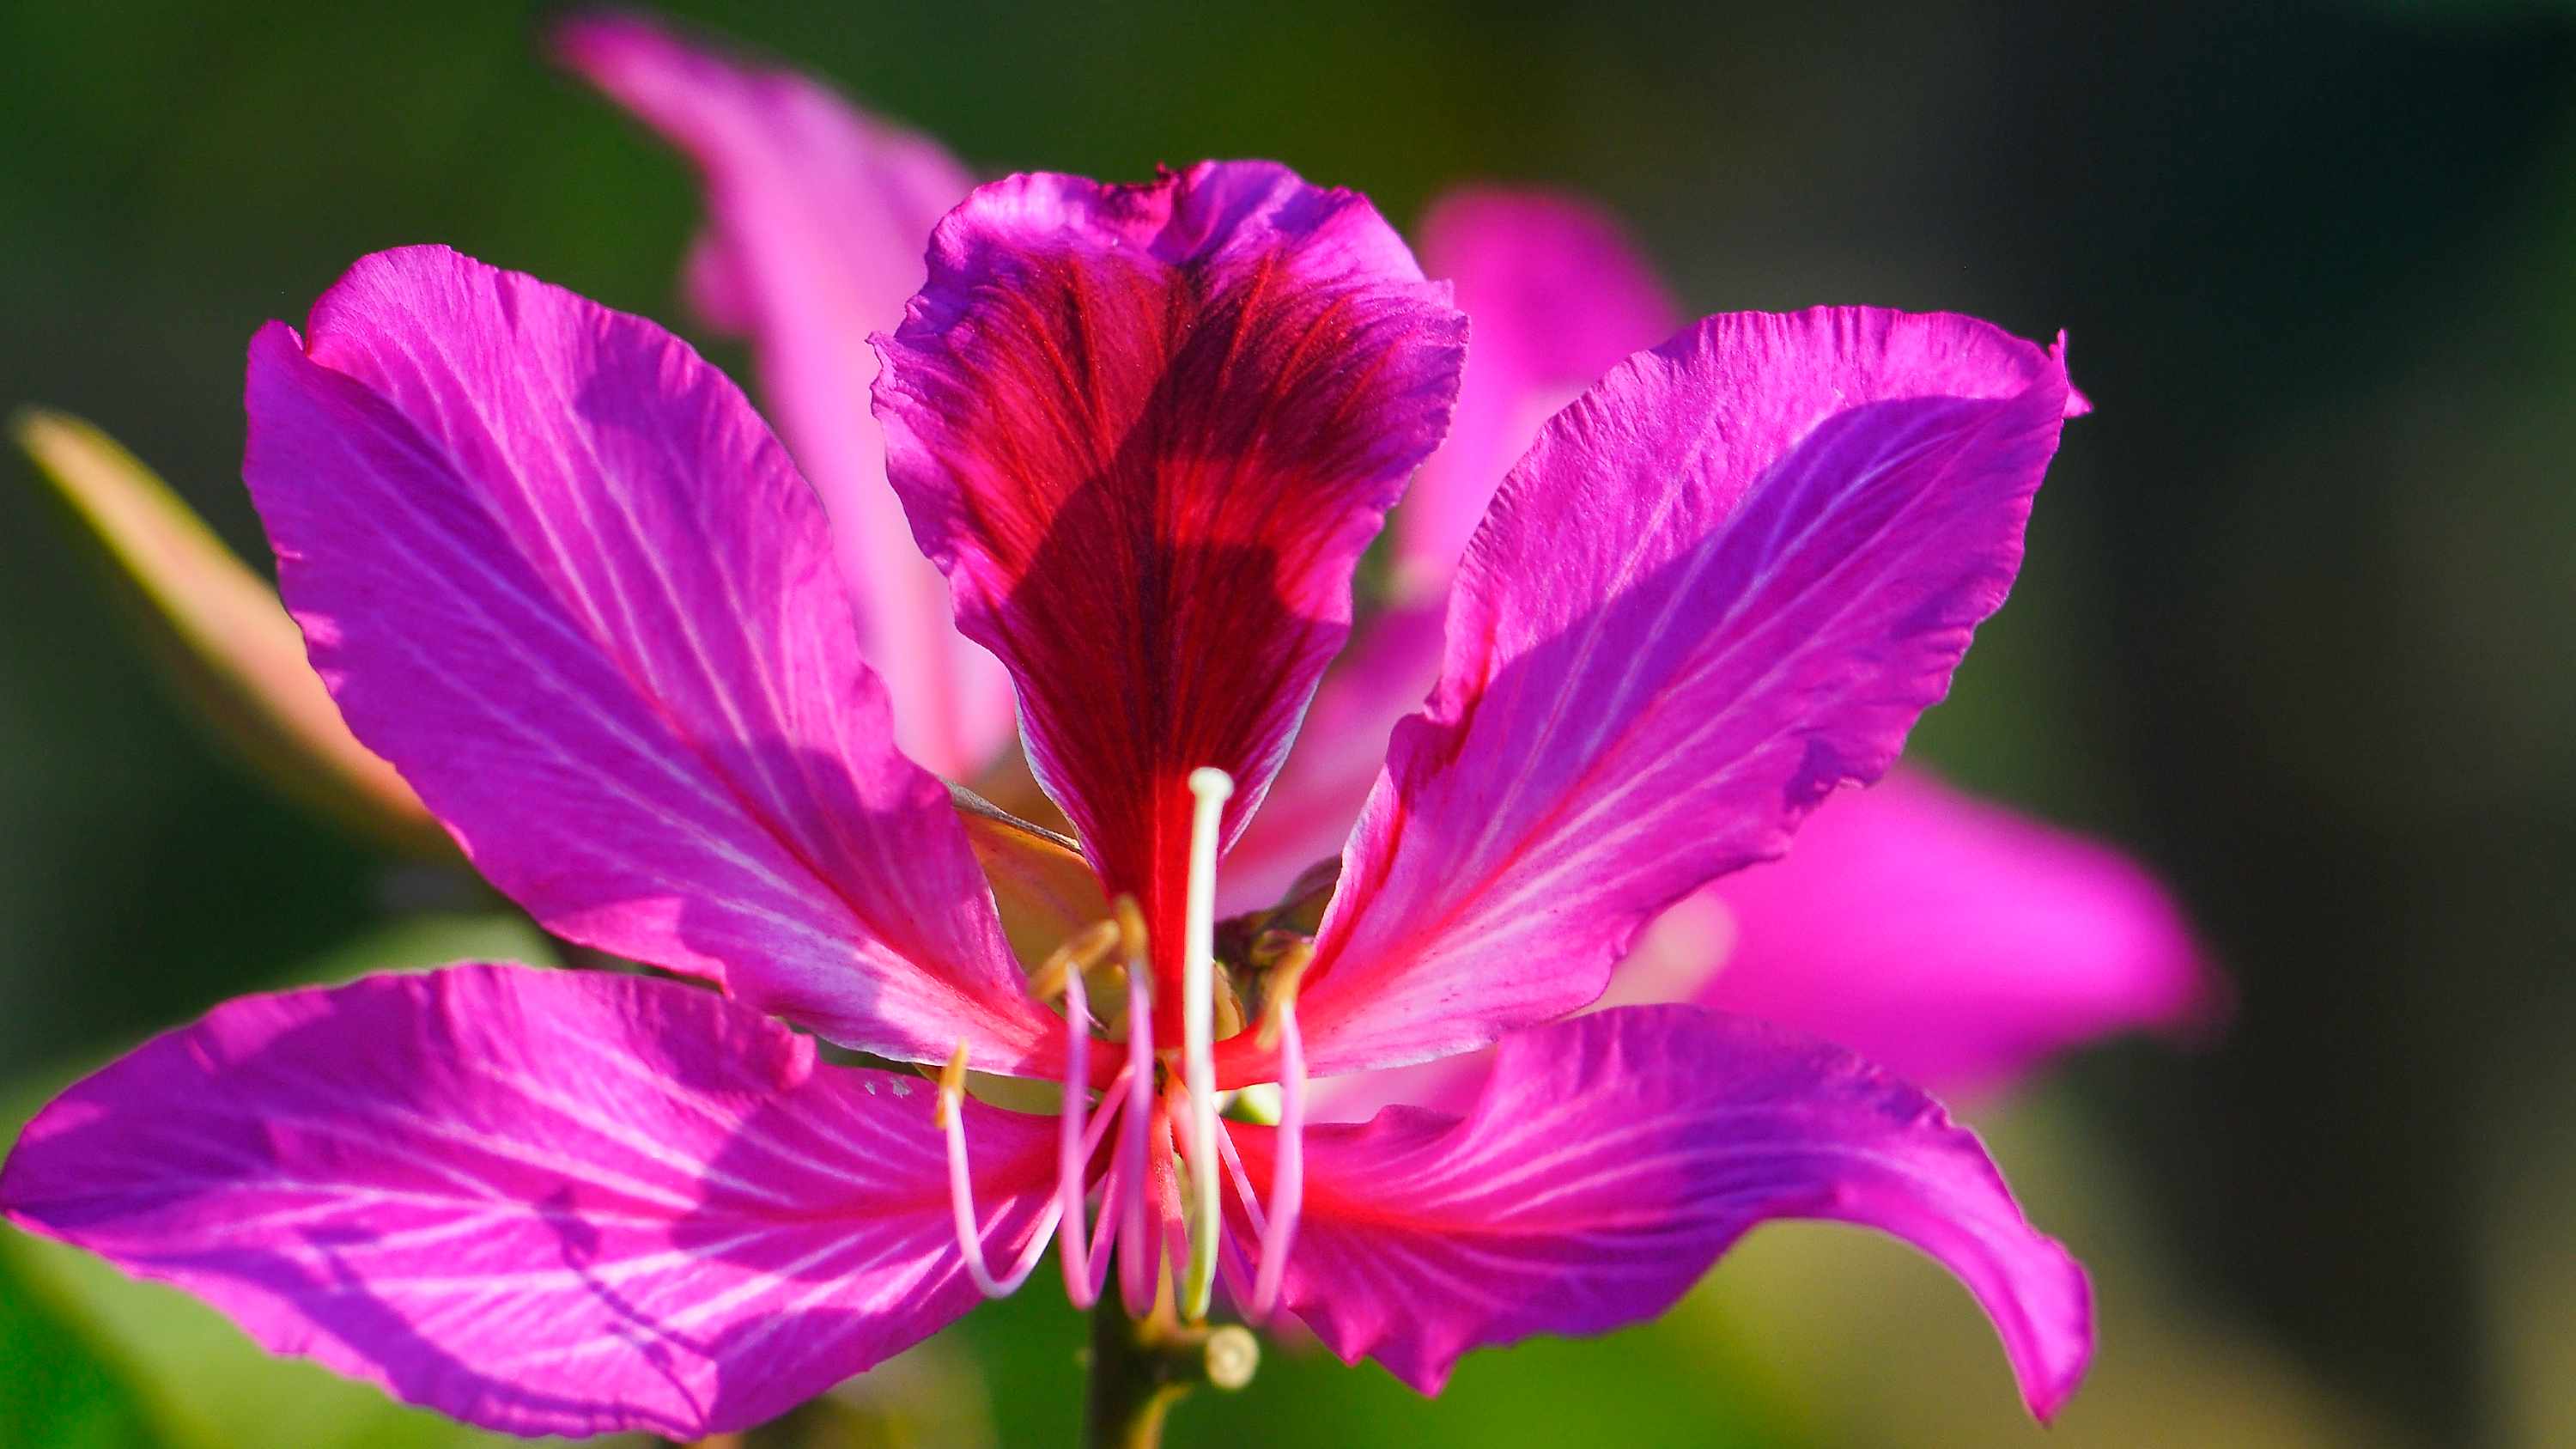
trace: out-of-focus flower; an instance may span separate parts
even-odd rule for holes
[[[357,737],[395,763],[481,871],[558,935],[722,986],[480,965],[235,1002],[75,1086],[27,1128],[0,1181],[10,1218],[206,1296],[275,1350],[301,1352],[467,1420],[523,1432],[704,1431],[758,1421],[896,1350],[1027,1275],[1059,1225],[1076,1300],[1102,1291],[1111,1234],[1129,1308],[1146,1306],[1164,1261],[1196,1310],[1220,1272],[1253,1317],[1283,1303],[1330,1345],[1433,1391],[1461,1351],[1542,1331],[1594,1332],[1661,1311],[1755,1221],[1801,1215],[1879,1226],[1951,1266],[1993,1316],[2035,1412],[2061,1404],[2090,1352],[2082,1271],[2024,1221],[1978,1143],[1917,1090],[1826,1043],[1688,1005],[1583,1008],[1650,920],[1715,876],[1771,856],[1830,791],[1882,773],[2017,569],[2023,520],[2073,398],[2060,358],[1968,319],[1852,309],[1712,318],[1623,363],[1550,423],[1497,495],[1457,574],[1431,703],[1398,729],[1319,911],[1217,925],[1215,870],[1285,757],[1301,708],[1346,634],[1358,554],[1449,420],[1464,323],[1366,203],[1262,164],[1210,164],[1136,188],[1033,175],[986,186],[943,222],[875,390],[896,488],[968,631],[1008,666],[1032,760],[1117,909],[1024,978],[948,786],[899,750],[887,687],[863,659],[823,514],[732,384],[655,326],[436,248],[369,257],[316,305],[304,336],[275,323],[252,344],[248,476],[314,661]],[[1472,1110],[1302,1128],[1304,1071],[1357,1072],[1492,1046],[1496,1063]],[[1003,1112],[965,1096],[968,1068],[1061,1082],[1060,1118]],[[949,1063],[934,1094],[903,1074],[827,1066],[780,1019],[889,1059]],[[1217,1094],[1276,1083],[1281,1126],[1220,1121]],[[1092,980],[1123,987],[1124,1009],[1094,1021]]]
[[[969,186],[964,170],[932,142],[865,114],[811,78],[732,62],[629,15],[576,17],[556,33],[563,58],[689,154],[704,178],[710,215],[685,274],[694,309],[719,328],[749,335],[772,420],[827,502],[866,638],[862,648],[895,695],[898,738],[915,758],[1034,818],[1054,807],[1017,775],[1010,699],[986,653],[960,636],[885,479],[882,430],[859,400],[877,372],[864,337],[894,324],[923,271],[929,228]],[[2190,1025],[2218,998],[2172,902],[2148,874],[2115,853],[1957,795],[1919,772],[1900,771],[1884,788],[1839,793],[1796,851],[1716,884],[1665,920],[1613,989],[1621,1001],[1692,1000],[1818,1033],[1939,1091],[1991,1088],[2064,1049],[2125,1029]],[[1623,359],[1672,335],[1681,318],[1663,286],[1610,218],[1567,197],[1474,187],[1436,203],[1421,226],[1425,270],[1452,282],[1474,329],[1453,427],[1393,515],[1394,585],[1324,680],[1262,809],[1231,847],[1219,909],[1244,912],[1276,902],[1310,866],[1337,853],[1378,775],[1392,728],[1436,683],[1449,578],[1504,474],[1550,417]],[[1352,1103],[1384,1100],[1393,1083],[1345,1083],[1334,1092]]]
[[[882,431],[862,399],[878,368],[866,335],[894,323],[920,281],[929,228],[970,186],[965,172],[933,143],[876,121],[804,77],[737,66],[632,18],[585,17],[558,33],[562,53],[689,151],[707,177],[712,217],[685,274],[694,307],[718,325],[751,334],[772,417],[828,505],[866,656],[890,681],[898,742],[918,761],[1036,818],[1055,810],[1019,765],[1009,684],[998,663],[954,628],[944,580],[918,549],[885,476]],[[2189,1024],[2218,999],[2171,902],[2149,876],[2114,853],[1959,796],[1903,769],[1877,790],[1840,793],[1791,855],[1727,878],[1660,921],[1611,990],[1615,1001],[1694,1000],[1818,1033],[1944,1093],[1999,1084],[2058,1051],[2124,1028]],[[1476,334],[1448,441],[1427,461],[1394,519],[1395,586],[1324,680],[1264,807],[1232,847],[1218,905],[1230,913],[1272,904],[1313,863],[1336,853],[1377,775],[1390,731],[1434,683],[1448,576],[1502,474],[1549,416],[1620,359],[1671,334],[1678,313],[1611,220],[1564,197],[1478,188],[1436,204],[1421,228],[1428,270],[1453,280]],[[448,855],[453,849],[402,778],[347,733],[272,591],[131,456],[75,419],[29,412],[15,432],[136,595],[160,656],[223,734],[289,792],[405,851]],[[1031,960],[1107,907],[1079,856],[959,797],[1014,947]],[[1355,1111],[1400,1090],[1394,1081],[1338,1083],[1325,1096]]]

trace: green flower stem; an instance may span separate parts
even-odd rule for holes
[[[1259,1362],[1258,1342],[1240,1325],[1184,1325],[1174,1316],[1168,1284],[1155,1307],[1144,1319],[1130,1319],[1122,1305],[1114,1274],[1092,1313],[1083,1443],[1086,1449],[1157,1449],[1169,1407],[1202,1382],[1230,1392],[1248,1384]]]

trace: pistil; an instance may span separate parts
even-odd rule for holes
[[[1184,1081],[1188,1099],[1188,1155],[1191,1174],[1191,1209],[1188,1215],[1189,1257],[1182,1298],[1185,1315],[1193,1321],[1204,1318],[1212,1296],[1220,1231],[1220,1160],[1215,1145],[1218,1130],[1214,1061],[1214,883],[1222,809],[1235,790],[1231,776],[1218,768],[1192,770],[1187,782],[1194,797],[1184,929],[1183,984]]]

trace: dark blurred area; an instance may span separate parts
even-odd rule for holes
[[[2401,1444],[2576,1443],[2576,416],[2576,9],[2315,3],[1503,4],[780,4],[665,8],[829,77],[992,172],[1048,167],[1124,179],[1206,155],[1265,155],[1369,194],[1401,225],[1447,184],[1494,177],[1591,192],[1624,214],[1697,312],[1851,301],[1975,312],[2035,338],[2063,329],[2095,415],[2072,427],[2039,509],[2025,579],[1915,747],[1957,781],[2126,844],[2174,882],[2240,993],[2226,1033],[2198,1048],[2126,1042],[2070,1064],[2060,1085],[2097,1123],[2188,1293],[2264,1337]],[[683,164],[540,56],[543,11],[499,3],[421,6],[17,0],[0,7],[0,397],[86,414],[158,468],[249,557],[267,557],[238,478],[242,347],[263,320],[292,319],[357,255],[435,240],[688,329],[673,282],[699,203]],[[25,480],[0,491],[0,1077],[186,1017],[379,918],[386,862],[272,798],[192,731]]]

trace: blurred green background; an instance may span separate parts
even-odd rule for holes
[[[2173,880],[2241,992],[2231,1030],[2201,1050],[2115,1044],[1981,1116],[2035,1216],[2093,1262],[2105,1290],[2102,1364],[2058,1444],[2576,1444],[2576,11],[2554,7],[2004,0],[1778,5],[1567,3],[780,3],[667,8],[827,76],[994,172],[1045,166],[1125,179],[1208,155],[1273,155],[1406,219],[1449,183],[1495,177],[1579,187],[1620,209],[1696,311],[1858,302],[1975,312],[2035,338],[2063,329],[2096,414],[2073,427],[2040,505],[2023,582],[1916,749],[1960,782],[2125,843]],[[266,554],[238,478],[242,346],[260,322],[303,310],[360,253],[435,240],[681,326],[673,278],[698,205],[682,163],[538,56],[544,11],[518,5],[12,0],[0,5],[0,397],[84,413],[160,469],[249,557]],[[0,1079],[20,1101],[86,1058],[339,950],[432,960],[498,923],[380,931],[420,898],[420,881],[273,799],[191,729],[24,478],[0,491]],[[1281,1345],[1247,1394],[1184,1405],[1175,1443],[1952,1445],[2031,1441],[1990,1336],[1958,1290],[1900,1250],[1832,1229],[1765,1230],[1666,1322],[1607,1341],[1476,1356],[1440,1403]],[[452,1443],[438,1426],[255,1362],[203,1321],[18,1239],[0,1247],[0,1438],[11,1444]],[[1081,1328],[1044,1277],[854,1396],[846,1442],[1064,1442]]]

